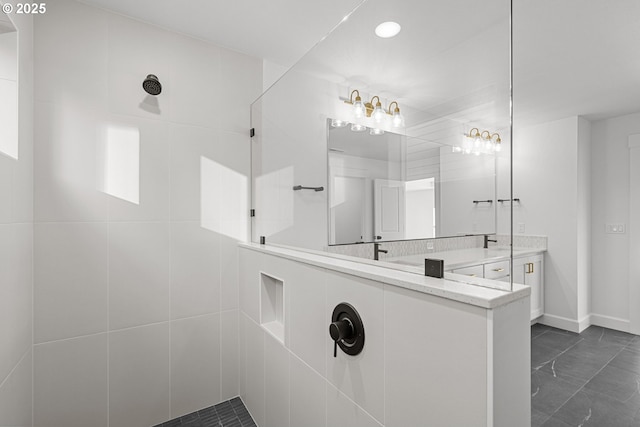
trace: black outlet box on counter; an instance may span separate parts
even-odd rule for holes
[[[444,260],[438,259],[433,259],[425,258],[425,276],[433,277],[438,278],[444,278]]]

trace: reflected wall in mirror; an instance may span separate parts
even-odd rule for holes
[[[6,14],[0,11],[0,154],[16,159],[18,158],[18,97],[17,74],[17,31]]]
[[[329,244],[333,245],[495,233],[496,229],[495,191],[496,161],[495,153],[478,151],[467,153],[457,147],[393,133],[373,134],[367,130],[354,132],[348,122],[337,126],[330,118],[327,122],[328,134],[328,188]],[[464,137],[461,132],[461,145]]]

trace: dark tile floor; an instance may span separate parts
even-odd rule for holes
[[[640,427],[640,337],[600,327],[593,326],[578,334],[536,324],[531,327],[531,371],[532,427]]]
[[[257,426],[240,398],[237,397],[230,400],[183,416],[166,422],[155,427],[253,427]]]

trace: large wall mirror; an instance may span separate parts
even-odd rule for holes
[[[496,233],[496,159],[494,151],[464,147],[466,136],[460,135],[460,145],[447,145],[395,133],[363,129],[346,122],[329,119],[327,123],[328,165],[328,191],[329,245],[443,237]]]
[[[0,154],[16,159],[18,158],[18,95],[17,72],[17,33],[16,29],[6,14],[0,11]]]
[[[365,0],[252,105],[252,209],[252,240],[323,251],[344,250],[334,245],[496,233],[510,230],[509,203],[499,204],[498,199],[511,199],[509,159],[510,136],[510,3],[505,0],[473,1]],[[376,34],[376,27],[387,21],[394,21],[402,27],[395,37],[385,38]],[[380,121],[375,108],[355,114],[356,98],[374,108],[379,104],[386,114]],[[481,146],[501,138],[503,151],[487,153]],[[403,117],[396,121],[396,108]]]

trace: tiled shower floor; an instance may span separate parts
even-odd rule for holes
[[[183,416],[166,422],[155,427],[253,427],[257,426],[240,398],[237,397],[230,400]]]

